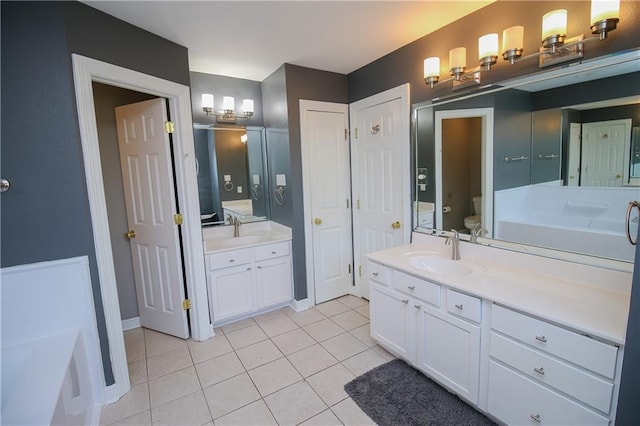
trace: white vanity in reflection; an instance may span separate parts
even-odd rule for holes
[[[371,334],[378,343],[490,416],[507,424],[599,424],[614,424],[631,288],[632,273],[573,263],[464,242],[460,243],[461,260],[451,261],[451,249],[440,237],[413,233],[412,244],[370,254]]]
[[[293,297],[292,263],[291,256],[291,229],[270,221],[244,224],[240,227],[240,236],[234,237],[232,226],[203,228],[203,234],[208,295],[211,321],[214,326],[218,326],[285,306],[289,304]]]

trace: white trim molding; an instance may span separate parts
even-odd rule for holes
[[[105,402],[112,402],[118,399],[130,389],[130,385],[118,299],[100,157],[92,84],[98,82],[167,98],[176,131],[173,135],[177,194],[185,221],[181,229],[187,291],[192,304],[190,315],[191,334],[194,340],[204,340],[214,335],[209,316],[198,195],[189,87],[73,53],[72,58],[79,125],[96,256],[111,361],[115,384],[111,386],[105,386]]]

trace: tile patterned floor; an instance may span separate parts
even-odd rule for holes
[[[370,338],[368,301],[351,296],[345,296],[299,313],[287,307],[282,309],[216,329],[216,336],[204,342],[187,341],[142,328],[125,332],[125,342],[132,388],[119,402],[102,408],[101,425],[141,425],[160,424],[183,425],[362,425],[374,424],[345,393],[343,386],[357,376],[393,358]]]

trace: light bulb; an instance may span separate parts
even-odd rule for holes
[[[449,55],[450,69],[459,68],[466,68],[466,47],[459,47],[450,50]]]
[[[478,41],[479,51],[479,59],[481,60],[486,57],[494,56],[498,56],[498,34],[493,33],[481,36]]]
[[[567,26],[567,9],[559,9],[547,13],[543,16],[542,29],[542,39],[544,40],[550,37],[559,36],[566,36]]]
[[[224,96],[223,99],[223,110],[228,111],[233,111],[234,109],[234,97],[228,96]]]
[[[430,57],[424,60],[424,78],[433,77],[439,77],[440,71],[440,61],[439,57]]]
[[[243,101],[242,108],[244,113],[247,114],[253,114],[254,110],[254,101],[251,99],[244,99]]]
[[[203,93],[201,102],[202,104],[202,108],[214,109],[214,96],[211,94]]]
[[[619,0],[592,0],[591,7],[591,26],[603,20],[610,19],[619,19],[619,10],[620,4]]]
[[[524,45],[524,26],[513,26],[508,28],[503,31],[503,38],[502,51],[506,52],[512,49],[523,49]]]

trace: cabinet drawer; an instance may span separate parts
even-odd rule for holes
[[[489,368],[488,412],[506,424],[523,425],[536,425],[540,424],[559,425],[609,425],[609,419],[519,374],[491,360]]]
[[[539,382],[544,383],[573,397],[605,413],[609,413],[612,399],[613,384],[581,370],[550,357],[528,346],[513,341],[506,337],[492,332],[490,339],[490,355],[516,369]]]
[[[440,286],[436,284],[415,277],[398,271],[393,271],[393,287],[431,304],[439,307],[441,303],[440,300]]]
[[[387,285],[388,283],[388,269],[384,266],[377,263],[372,262],[368,262],[368,269],[369,279],[370,279],[379,283]]]
[[[274,258],[282,256],[286,256],[290,254],[289,246],[290,246],[288,241],[281,242],[254,247],[255,260],[258,261]]]
[[[552,354],[611,379],[614,378],[617,353],[618,348],[562,328],[507,309],[500,306],[494,305],[492,311],[492,328],[542,351]]]
[[[450,289],[446,289],[446,305],[448,312],[458,316],[460,316],[475,322],[479,323],[481,319],[481,301],[479,298],[460,293]]]
[[[221,268],[249,263],[251,260],[251,249],[242,249],[240,250],[235,250],[212,254],[208,255],[209,264],[209,268],[213,270]]]

